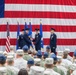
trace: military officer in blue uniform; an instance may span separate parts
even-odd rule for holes
[[[34,29],[36,30],[35,39],[33,40],[35,43],[35,49],[36,51],[41,50],[41,36],[39,32],[39,29]]]
[[[57,41],[57,37],[55,33],[54,34],[55,30],[54,28],[51,28],[51,32],[50,41],[51,52],[55,53],[56,54]]]
[[[23,49],[21,48],[25,45],[24,38],[24,31],[26,30],[22,29],[21,34],[20,36],[19,34],[18,41],[18,48],[21,49]]]
[[[29,35],[29,28],[27,28],[25,29],[24,38],[24,45],[25,45],[29,46],[27,47],[30,48],[30,46],[32,43],[31,37]]]

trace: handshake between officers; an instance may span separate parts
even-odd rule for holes
[[[35,49],[36,51],[41,50],[41,37],[39,31],[39,29],[35,29],[36,32],[34,40],[29,34],[29,30],[31,29],[27,28],[25,30],[23,29],[22,28],[21,35],[19,35],[18,42],[18,48],[21,49],[23,48],[23,46],[27,45],[29,49],[31,45],[32,47],[34,43],[35,46]]]
[[[29,28],[24,29],[26,30],[23,29],[20,36],[19,35],[18,44],[19,48],[22,49],[23,47],[23,46],[27,45],[29,49],[31,47],[29,46],[34,46],[35,44],[35,49],[36,51],[41,50],[41,38],[42,38],[40,34],[40,30],[39,29],[35,29],[36,32],[34,40],[29,34]],[[49,31],[51,31],[50,40],[50,44],[49,44],[51,49],[51,53],[52,52],[56,54],[57,41],[57,37],[55,33],[55,29],[54,28],[50,28],[52,29]]]

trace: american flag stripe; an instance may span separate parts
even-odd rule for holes
[[[76,6],[72,6],[60,5],[49,5],[35,4],[13,4],[9,5],[11,4],[6,4],[5,7],[5,11],[39,11],[43,12],[41,11],[46,12],[44,11],[49,12],[54,12],[52,11],[57,12],[76,12],[75,8],[76,10]],[[10,8],[9,9],[9,7],[10,7]],[[24,7],[25,7],[25,8],[24,9]],[[30,9],[27,9],[28,8]],[[59,9],[58,10],[58,8],[59,8]]]
[[[76,1],[74,0],[47,0],[48,1],[44,0],[5,0],[5,1],[4,18],[1,18],[0,21],[0,34],[2,33],[3,35],[1,36],[0,37],[0,41],[3,41],[0,44],[1,50],[5,45],[6,29],[5,30],[6,26],[6,21],[8,17],[9,22],[10,34],[10,39],[11,45],[16,45],[16,40],[17,34],[16,36],[17,28],[17,20],[19,21],[20,27],[22,30],[24,27],[25,22],[24,19],[26,19],[26,21],[29,25],[29,20],[31,19],[32,28],[33,32],[33,38],[35,33],[35,28],[39,27],[40,23],[40,19],[42,19],[43,31],[44,45],[45,45],[44,47],[49,44],[49,42],[50,32],[49,32],[52,27],[56,29],[56,33],[58,38],[57,43],[58,45],[57,50],[64,50],[65,47],[66,49],[66,47],[71,49],[71,53],[72,52],[76,49],[76,34],[75,36],[76,32]],[[4,39],[3,37],[4,36]]]
[[[66,34],[70,33],[69,32],[72,32],[69,34],[75,33],[76,31],[76,26],[72,25],[63,25],[65,26],[61,25],[63,26],[59,25],[43,25],[43,31],[48,32],[50,31],[50,27],[51,29],[52,27],[56,29],[56,32],[66,32]],[[13,32],[17,31],[17,24],[11,24],[9,27],[11,32]],[[1,26],[0,24],[0,29],[1,27],[0,32],[6,32],[6,26],[7,25],[3,24]],[[32,31],[34,32],[36,28],[39,28],[39,25],[32,25]],[[23,23],[22,25],[20,24],[21,29],[25,28],[24,27]],[[71,34],[70,36],[72,37]],[[16,35],[16,34],[15,33],[15,35]],[[64,36],[65,36],[65,35],[64,34]],[[68,37],[69,36],[67,36],[67,37]],[[67,33],[67,32],[68,32],[68,33]]]
[[[76,40],[75,42],[76,39],[57,39],[57,45],[62,45],[60,46],[65,45],[70,45],[68,46],[72,45],[76,45]],[[45,40],[44,38],[44,45],[48,45],[50,40],[51,39],[46,38]],[[16,44],[16,40],[18,39],[10,39],[11,43],[10,41],[11,45],[15,45]],[[5,45],[5,43],[6,39],[0,39],[1,43],[2,41],[1,45]]]
[[[72,5],[70,6],[75,5],[76,5],[76,0],[46,0],[48,1],[44,0],[31,0],[33,1],[29,0],[5,0],[5,3],[10,4],[49,4],[62,5]]]
[[[19,21],[20,25],[24,25],[25,23],[24,19],[26,20],[27,24],[29,24],[29,20],[31,19],[32,26],[33,25],[40,25],[40,19],[42,19],[42,23],[44,27],[44,25],[56,26],[54,25],[59,26],[57,25],[64,26],[76,26],[76,19],[65,19],[55,18],[1,18],[0,21],[1,26],[2,25],[6,25],[6,23],[7,19],[9,20],[9,24],[12,25],[17,25],[17,19]],[[12,14],[11,13],[11,15],[12,15]]]
[[[66,32],[56,32],[57,36],[58,39],[62,39],[60,38],[65,39],[76,39],[76,32],[71,32],[73,33],[69,32],[68,33]],[[44,32],[43,31],[43,36],[45,40],[47,38],[48,40],[50,36],[50,32],[48,31]],[[11,39],[15,39],[17,35],[17,32],[13,31],[11,31],[10,34]],[[4,31],[5,32],[0,32],[0,38],[6,38],[6,32]],[[34,39],[35,35],[35,32],[32,32],[32,36]],[[2,34],[2,35],[1,36],[1,34]],[[72,36],[71,37],[71,35],[72,35]]]
[[[76,13],[69,12],[71,13],[67,12],[68,13],[64,12],[45,12],[33,11],[35,12],[31,11],[21,11],[23,12],[19,11],[6,11],[5,14],[6,19],[8,16],[11,18],[13,17],[13,18],[17,17],[15,18],[21,18],[19,17],[23,18],[27,18],[25,17],[31,18],[29,17],[38,18],[61,18],[62,19],[63,18],[68,19],[66,18],[71,19],[76,19]],[[20,14],[20,12],[21,12],[21,13]],[[8,15],[8,14],[9,14],[10,15]],[[12,14],[12,15],[11,16],[11,14]],[[22,14],[22,15],[21,16],[21,14]],[[35,15],[35,16],[34,17],[34,15]]]

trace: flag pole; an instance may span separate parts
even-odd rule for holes
[[[43,35],[42,24],[42,20],[40,18],[40,29],[41,41],[41,48],[42,52],[44,52],[43,43]]]
[[[7,34],[6,42],[6,46],[5,49],[6,47],[6,52],[10,52],[10,37],[9,26],[8,22],[7,20],[7,24],[6,28]]]
[[[24,29],[28,28],[28,26],[26,22],[26,19],[24,19],[25,24]]]
[[[20,31],[20,26],[18,20],[17,23],[17,37],[16,46],[16,50],[19,49],[18,43]]]
[[[29,33],[31,39],[32,37],[32,30],[31,19],[29,19],[29,24],[30,32]],[[33,52],[35,49],[34,50],[34,45],[33,42],[30,46],[30,48]]]

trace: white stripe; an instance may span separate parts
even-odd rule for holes
[[[57,38],[60,39],[58,38],[63,39],[76,39],[76,32],[56,32]],[[10,32],[10,38],[12,39],[17,38],[17,32]],[[48,31],[44,32],[43,33],[43,38],[50,38],[50,32],[46,32]],[[1,39],[6,38],[6,32],[0,32],[0,37]],[[35,32],[31,33],[33,34],[32,36],[34,39],[35,35]]]
[[[76,6],[66,5],[50,5],[44,4],[46,5],[42,4],[5,4],[5,11],[42,11],[42,12],[46,11],[51,12],[49,11],[54,12],[52,11],[57,12],[76,12]]]
[[[42,24],[45,25],[56,25],[67,26],[65,25],[70,26],[76,26],[76,19],[63,19],[49,18],[41,18],[42,20]],[[31,24],[34,25],[40,25],[40,19],[38,18],[4,18],[0,18],[0,25],[7,24],[7,20],[8,21],[10,25],[16,24],[17,26],[17,21],[19,21],[19,23],[24,25],[25,23],[24,19],[26,20],[26,21],[28,25],[30,20],[31,20]]]
[[[69,48],[71,52],[74,52],[76,48],[76,46],[71,45],[71,46],[66,45],[65,47],[65,45],[63,46],[58,45],[56,50],[59,51],[57,50],[62,50],[62,52],[65,48]],[[0,46],[0,50],[4,50],[3,51],[5,50],[5,46]],[[44,47],[44,52],[46,48],[46,44]],[[14,50],[16,50],[16,46],[14,46]]]

